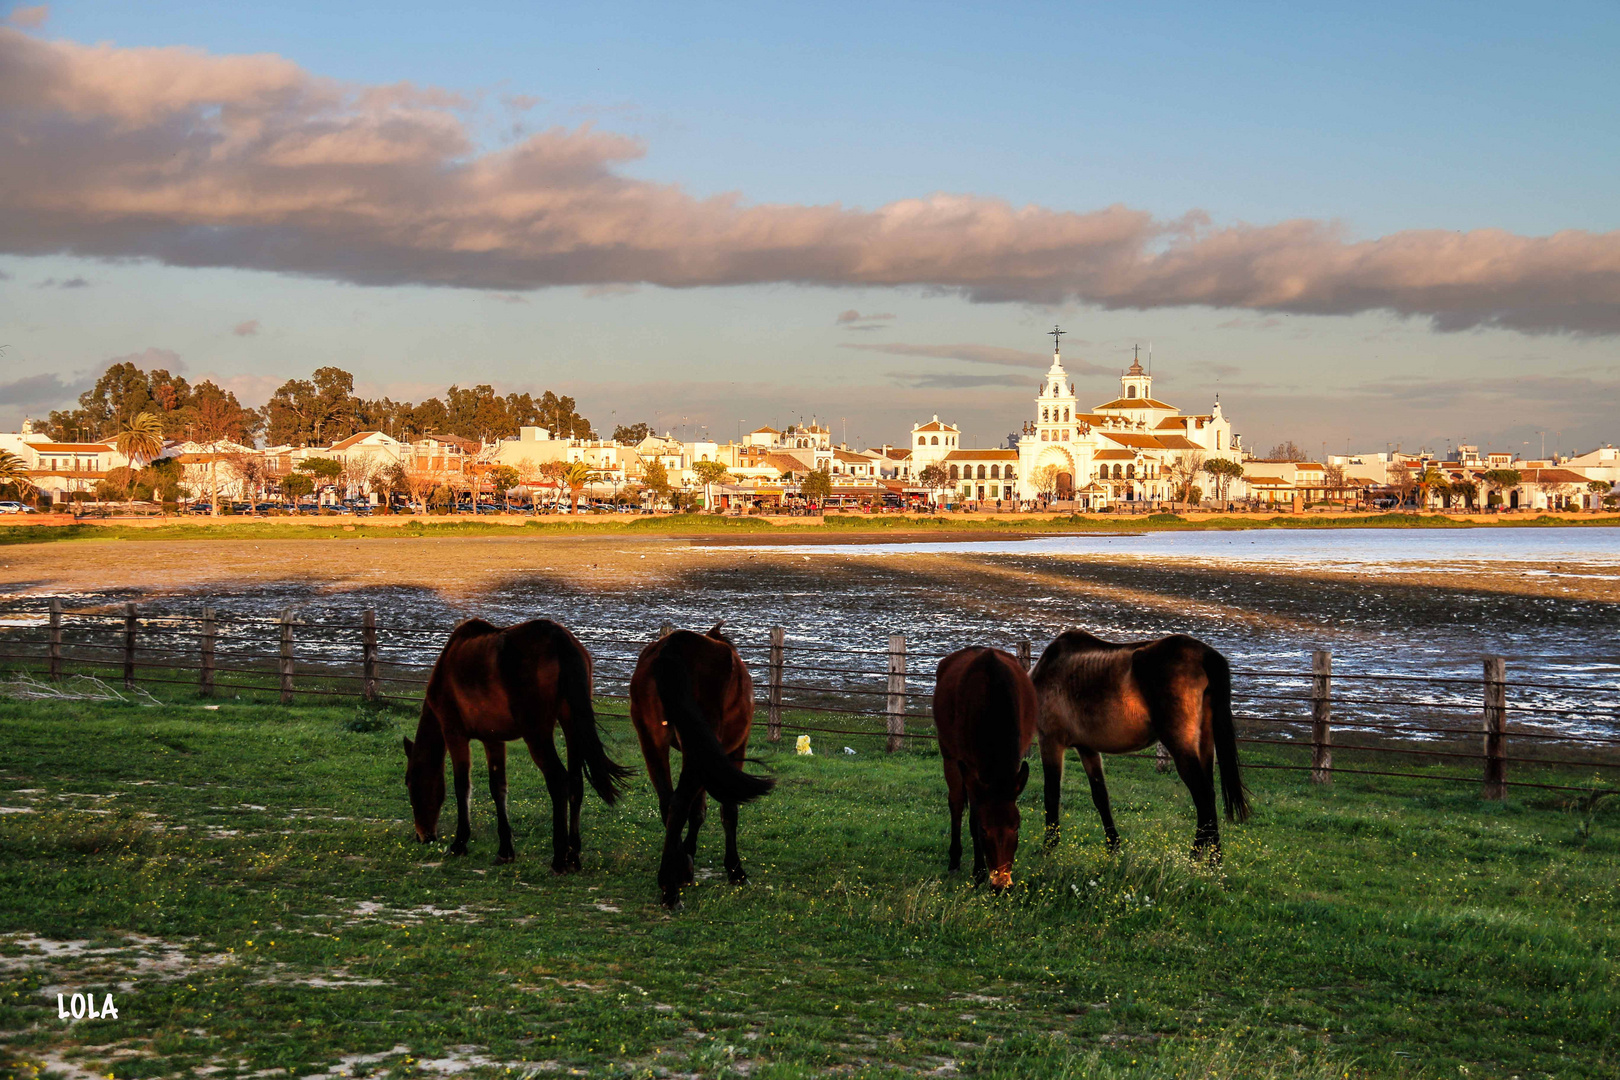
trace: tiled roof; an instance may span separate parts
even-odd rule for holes
[[[958,429],[950,425],[936,421],[932,421],[926,424],[914,427],[913,432],[925,432],[940,431],[957,432]]]
[[[329,449],[334,452],[345,450],[361,442],[374,435],[383,435],[384,433],[375,430],[359,432],[333,444]]]
[[[999,449],[960,449],[954,450],[943,457],[945,461],[979,460],[992,461],[1016,461],[1018,457],[1018,451],[1010,449],[1001,448]]]
[[[1116,449],[1105,449],[1096,452],[1093,457],[1098,460],[1111,460],[1134,461],[1135,455],[1132,451]]]
[[[1203,450],[1204,448],[1183,435],[1162,435],[1157,437],[1161,445],[1166,449],[1179,450]]]
[[[1155,399],[1147,398],[1119,398],[1101,405],[1095,406],[1096,409],[1160,409],[1176,411],[1174,407]]]

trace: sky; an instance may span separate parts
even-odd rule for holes
[[[353,372],[361,392],[416,400],[455,384],[572,394],[600,431],[638,420],[690,437],[819,418],[855,445],[894,443],[935,414],[964,428],[968,444],[997,444],[1029,417],[1056,323],[1081,397],[1109,400],[1134,347],[1152,348],[1157,396],[1194,412],[1219,399],[1252,449],[1285,439],[1324,453],[1469,443],[1524,452],[1585,449],[1620,438],[1620,105],[1611,68],[1620,43],[1616,5],[1340,5],[1326,14],[1298,4],[824,5],[241,4],[68,3],[10,8],[0,40],[0,428],[68,404],[115,358],[212,378],[257,404],[284,380],[332,363]]]

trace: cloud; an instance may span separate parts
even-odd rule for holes
[[[232,333],[237,336],[241,337],[256,336],[259,332],[261,325],[260,320],[256,319],[250,319],[242,322],[233,327]]]
[[[890,313],[881,313],[863,314],[855,309],[849,309],[840,313],[835,320],[836,325],[846,325],[865,322],[888,321],[896,319],[897,315]]]
[[[43,26],[49,17],[49,5],[42,4],[34,6],[20,6],[12,9],[7,17],[6,21],[11,25],[25,29],[37,29]]]
[[[70,289],[87,288],[92,284],[80,275],[75,277],[59,281],[53,277],[45,279],[36,284],[35,288],[46,289],[51,288]]]
[[[188,48],[129,48],[43,40],[0,26],[0,251],[151,260],[177,266],[245,268],[371,285],[424,284],[513,292],[560,285],[698,287],[764,283],[918,287],[955,292],[981,302],[1080,303],[1130,310],[1193,306],[1272,314],[1387,312],[1421,318],[1442,331],[1501,326],[1531,333],[1620,334],[1620,232],[1520,236],[1501,230],[1409,230],[1369,240],[1351,239],[1340,224],[1310,220],[1216,226],[1202,210],[1167,220],[1121,205],[1075,212],[939,192],[863,210],[835,205],[750,204],[738,193],[698,199],[677,186],[632,178],[622,168],[645,154],[642,142],[586,126],[544,130],[495,149],[481,148],[468,101],[433,87],[353,85],[311,74],[285,58],[268,54],[219,56]]]
[[[945,390],[990,387],[1009,387],[1018,385],[1010,375],[973,375],[930,372],[895,372],[890,375],[897,384],[916,389],[941,389]]]
[[[525,304],[529,302],[527,297],[517,293],[505,293],[491,292],[486,294],[486,298],[508,304]]]
[[[929,357],[983,364],[1018,367],[1044,371],[1050,367],[1051,356],[1041,353],[988,345],[967,343],[932,345],[897,343],[844,343],[838,347],[898,355]],[[1068,357],[1064,359],[1065,369],[1073,375],[1112,374],[1112,369],[1098,366],[1074,357]]]
[[[609,298],[634,294],[639,291],[639,286],[634,284],[620,283],[607,283],[591,286],[585,289],[583,295],[587,298]]]
[[[1234,365],[1218,363],[1209,361],[1197,361],[1188,366],[1193,371],[1206,371],[1218,377],[1229,377],[1241,374],[1242,369]]]
[[[89,386],[65,382],[57,374],[51,373],[24,377],[7,383],[0,383],[0,406],[9,405],[31,406],[52,405],[71,400]]]

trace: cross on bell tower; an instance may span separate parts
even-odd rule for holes
[[[1047,334],[1054,337],[1054,356],[1060,355],[1060,337],[1067,333],[1058,326],[1054,324],[1054,329]]]

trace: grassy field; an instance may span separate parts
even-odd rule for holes
[[[549,814],[538,772],[515,757],[511,771],[518,863],[494,867],[493,819],[475,758],[473,855],[456,861],[410,837],[399,740],[412,718],[340,707],[0,703],[0,912],[0,1057],[17,1076],[252,1076],[490,1074],[797,1076],[810,1074],[1143,1077],[1613,1077],[1620,1069],[1620,807],[1573,808],[1539,797],[1483,804],[1473,790],[1386,779],[1319,790],[1285,772],[1251,770],[1257,817],[1226,832],[1226,862],[1219,871],[1190,864],[1191,806],[1178,783],[1139,758],[1113,762],[1113,793],[1127,848],[1107,856],[1089,801],[1071,769],[1062,846],[1041,852],[1037,789],[1025,793],[1025,830],[1012,893],[997,899],[944,872],[946,819],[937,758],[922,750],[884,756],[872,740],[817,735],[813,758],[761,743],[755,753],[781,784],[742,816],[741,846],[751,885],[725,885],[712,816],[685,911],[671,917],[657,906],[653,878],[660,830],[644,778],[617,809],[587,798],[583,874],[549,873]],[[118,1019],[61,1021],[57,992],[113,993]],[[611,754],[640,766],[626,724],[605,723]]]
[[[1440,514],[1354,513],[1350,514],[1198,515],[1190,518],[1175,514],[1026,516],[828,514],[824,519],[793,520],[705,515],[662,515],[650,517],[589,516],[564,520],[470,520],[454,517],[407,517],[395,519],[318,518],[252,519],[214,523],[180,519],[137,524],[108,523],[0,525],[0,545],[82,541],[242,540],[424,536],[748,536],[775,535],[807,538],[864,534],[1008,534],[1274,528],[1452,528],[1620,525],[1620,516],[1527,514],[1495,517],[1452,517]]]

